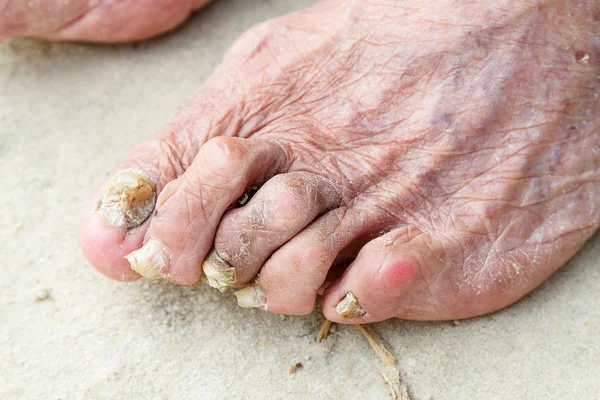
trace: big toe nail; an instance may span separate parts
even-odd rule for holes
[[[144,223],[151,214],[156,203],[156,186],[154,182],[140,173],[132,170],[124,170],[118,172],[107,180],[101,191],[97,208],[107,223],[114,227],[128,231],[137,227]]]

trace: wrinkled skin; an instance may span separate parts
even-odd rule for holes
[[[506,307],[533,289],[575,254],[600,225],[600,103],[600,5],[593,1],[502,1],[498,2],[420,1],[331,1],[254,27],[233,45],[219,68],[175,119],[133,151],[117,169],[139,168],[156,181],[159,194],[154,215],[138,229],[126,233],[108,226],[93,209],[83,220],[81,239],[85,255],[99,270],[116,279],[133,280],[139,277],[122,258],[151,238],[163,244],[168,261],[163,274],[169,281],[190,286],[202,276],[201,262],[212,247],[237,270],[236,287],[254,283],[263,291],[269,311],[288,314],[311,313],[318,292],[323,290],[323,308],[327,319],[343,323],[372,322],[394,317],[413,319],[454,319],[479,315]],[[366,314],[352,319],[342,319],[334,307],[349,291],[355,294]],[[230,208],[250,187],[261,187],[245,206]]]

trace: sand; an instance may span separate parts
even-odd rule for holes
[[[106,279],[89,266],[78,248],[78,226],[84,203],[101,180],[133,145],[166,122],[214,69],[229,44],[244,30],[263,20],[308,5],[312,1],[221,1],[193,17],[185,27],[167,36],[138,45],[102,46],[44,43],[19,39],[0,45],[0,271],[0,399],[389,399],[388,389],[378,371],[381,363],[355,328],[337,325],[325,341],[317,344],[313,338],[324,318],[318,314],[305,317],[285,317],[237,308],[234,297],[204,287],[196,290],[148,281],[125,284]],[[455,323],[419,323],[396,320],[374,325],[374,329],[386,340],[398,358],[398,365],[414,399],[598,399],[600,386],[600,238],[597,234],[583,250],[540,288],[515,305],[493,315]],[[292,375],[287,372],[297,362],[304,364]]]

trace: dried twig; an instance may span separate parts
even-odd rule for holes
[[[387,367],[382,367],[380,371],[383,378],[385,380],[389,387],[393,400],[410,400],[406,387],[401,384],[400,375],[398,369],[394,366],[385,366]]]
[[[316,342],[320,342],[326,338],[329,332],[330,326],[331,328],[332,323],[330,320],[326,320],[323,324],[316,337]]]
[[[368,327],[366,325],[362,325],[356,324],[355,327],[360,330],[376,353],[379,356],[386,366],[392,366],[396,363],[396,359],[384,345],[380,337]]]
[[[406,389],[401,383],[399,371],[395,365],[396,359],[384,345],[382,339],[373,331],[365,325],[360,325],[354,325],[364,336],[385,365],[380,371],[383,378],[388,384],[393,400],[411,400]]]
[[[302,368],[303,366],[302,362],[299,362],[295,364],[289,369],[288,374],[294,374],[298,368]]]

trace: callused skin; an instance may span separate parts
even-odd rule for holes
[[[600,102],[600,4],[594,1],[353,1],[332,0],[254,27],[233,45],[220,67],[174,120],[134,150],[118,168],[144,171],[159,192],[155,212],[143,225],[128,233],[109,225],[92,209],[83,222],[81,240],[88,259],[105,274],[125,281],[137,278],[123,257],[150,240],[161,250],[160,277],[188,286],[202,278],[202,262],[213,246],[221,258],[236,269],[236,288],[251,284],[253,297],[244,304],[287,314],[306,314],[313,309],[317,293],[323,290],[323,310],[330,321],[361,324],[396,317],[415,319],[455,319],[483,314],[505,307],[532,290],[575,254],[600,225]],[[350,293],[359,301],[361,313],[345,319],[336,312],[336,305]],[[260,189],[243,207],[230,208],[252,186]]]

